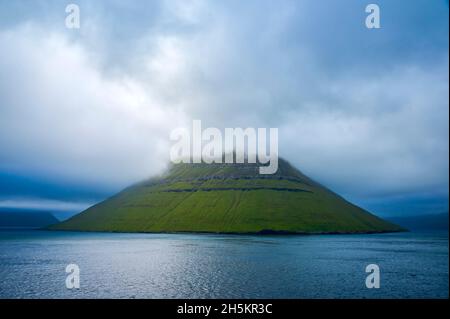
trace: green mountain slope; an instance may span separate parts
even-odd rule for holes
[[[385,221],[352,204],[304,175],[285,161],[280,159],[278,172],[273,175],[258,175],[259,164],[175,164],[163,176],[137,184],[94,206],[64,222],[51,227],[51,229],[64,230],[134,232],[209,232],[232,233],[288,232],[301,233],[356,233],[400,231],[400,227]]]

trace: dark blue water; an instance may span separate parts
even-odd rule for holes
[[[448,233],[427,234],[409,233],[363,235],[291,236],[245,236],[162,234],[124,234],[27,231],[1,231],[0,236],[0,298],[7,298],[449,298]],[[365,285],[365,266],[375,263],[381,268],[380,289],[368,289]],[[70,262],[80,266],[80,289],[67,290],[65,268]]]

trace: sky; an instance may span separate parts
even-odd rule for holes
[[[368,29],[365,25],[367,1],[353,0],[342,2],[332,0],[282,1],[258,0],[239,1],[187,0],[122,1],[0,0],[0,207],[30,208],[77,212],[132,184],[164,171],[169,161],[170,132],[177,127],[189,127],[194,119],[200,119],[205,127],[275,127],[279,129],[279,154],[306,174],[357,204],[381,216],[448,212],[449,168],[449,42],[449,7],[445,0],[375,1],[380,8],[381,29]],[[65,26],[66,6],[71,2],[80,7],[80,29],[70,29]]]

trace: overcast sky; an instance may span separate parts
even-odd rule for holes
[[[312,0],[308,1],[231,0],[223,1],[182,0],[176,1],[74,1],[81,9],[81,29],[66,29],[65,24],[67,1],[0,1],[0,206],[39,207],[49,203],[61,209],[66,201],[68,210],[92,203],[130,184],[162,171],[169,160],[169,133],[173,128],[190,125],[193,119],[201,119],[205,127],[279,127],[280,154],[305,173],[356,203],[380,215],[436,213],[448,210],[449,127],[448,76],[448,0],[376,1],[381,10],[381,29],[366,29],[365,24],[367,1]]]

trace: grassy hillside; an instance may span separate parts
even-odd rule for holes
[[[285,232],[308,233],[346,233],[400,231],[400,227],[385,221],[346,201],[342,198],[304,175],[284,160],[280,160],[278,172],[273,175],[258,175],[258,164],[174,164],[163,176],[135,185],[71,218],[50,228],[61,230],[139,232],[211,232],[232,233]]]

